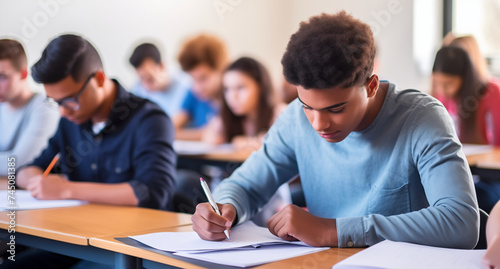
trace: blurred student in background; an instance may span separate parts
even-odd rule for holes
[[[130,64],[135,68],[140,80],[132,89],[132,93],[136,95],[150,100],[156,103],[171,117],[175,116],[180,110],[181,105],[188,91],[189,84],[179,76],[170,76],[161,58],[160,52],[156,46],[150,43],[144,43],[135,48],[129,59]]]
[[[486,58],[482,54],[476,39],[471,35],[466,35],[464,36],[456,37],[451,41],[450,46],[460,47],[466,51],[471,59],[473,65],[476,69],[479,75],[482,79],[487,80],[492,79],[489,73],[487,65]]]
[[[220,105],[220,97],[222,93],[222,74],[227,62],[227,53],[224,43],[216,37],[203,34],[194,37],[186,41],[183,45],[179,54],[178,59],[182,69],[190,75],[193,81],[192,89],[187,94],[182,104],[180,112],[175,116],[173,120],[176,131],[176,139],[191,140],[201,140],[203,133],[203,129],[207,124],[218,112]]]
[[[43,102],[45,98],[43,94],[32,92],[28,84],[27,56],[24,49],[18,41],[7,39],[0,39],[0,127],[0,160],[2,160],[0,167],[0,176],[8,176],[8,169],[7,160],[13,157],[13,161],[18,168],[32,161],[46,146],[49,139],[56,131],[59,120],[59,113],[56,109],[52,109]]]
[[[500,86],[496,81],[487,79],[478,73],[466,51],[462,48],[450,45],[439,50],[436,56],[433,68],[432,83],[433,92],[440,93],[437,97],[444,105],[454,120],[458,136],[462,143],[479,144],[488,144],[500,146],[500,107],[498,104],[500,101]],[[488,212],[492,209],[493,205],[500,199],[500,184],[489,181],[483,177],[475,185],[479,207]]]
[[[223,94],[221,110],[219,116],[212,119],[207,129],[204,134],[204,141],[214,144],[231,143],[238,149],[258,149],[262,142],[264,136],[274,121],[285,107],[285,105],[276,103],[271,80],[269,74],[263,65],[257,61],[251,58],[243,57],[232,63],[226,70],[223,77]]]
[[[432,84],[433,92],[441,93],[436,96],[444,105],[455,120],[458,135],[462,143],[483,144],[491,144],[496,146],[500,146],[500,106],[497,105],[500,100],[500,85],[494,81],[488,81],[484,77],[479,75],[470,58],[466,51],[461,48],[453,46],[448,46],[440,49],[437,53],[433,67],[432,80]]]

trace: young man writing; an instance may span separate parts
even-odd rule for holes
[[[225,238],[223,231],[252,217],[274,192],[277,188],[295,175],[300,174],[309,213],[291,204],[270,218],[266,224],[272,233],[287,240],[299,240],[314,246],[360,247],[372,245],[385,239],[444,247],[473,248],[478,240],[479,215],[471,175],[451,120],[443,106],[433,98],[416,90],[398,90],[393,83],[379,82],[378,75],[372,74],[375,51],[373,35],[368,25],[343,12],[333,15],[323,14],[301,24],[300,29],[291,37],[282,61],[287,82],[297,86],[298,99],[292,102],[270,130],[261,149],[250,158],[215,190],[214,195],[220,206],[222,216],[216,215],[208,204],[199,204],[193,218],[193,229],[205,240],[221,240]]]
[[[42,199],[76,199],[110,204],[142,206],[156,208],[166,208],[173,190],[173,179],[176,160],[176,156],[172,148],[173,128],[170,119],[156,104],[128,93],[118,82],[107,77],[102,69],[102,63],[96,49],[86,40],[76,35],[63,35],[51,41],[43,53],[41,58],[32,68],[33,77],[36,81],[44,84],[49,101],[58,106],[62,117],[56,134],[49,142],[48,146],[34,162],[20,171],[17,184],[21,187],[26,188],[36,197]],[[63,174],[50,176],[42,179],[42,172],[59,152]]]
[[[172,148],[174,133],[171,121],[161,108],[154,103],[129,93],[115,80],[111,80],[105,75],[100,57],[95,49],[87,40],[75,35],[63,35],[52,40],[44,50],[41,58],[32,68],[33,79],[44,84],[48,100],[58,107],[62,117],[57,132],[50,140],[47,148],[30,164],[18,172],[17,185],[30,191],[33,196],[40,199],[75,199],[98,203],[137,206],[161,209],[167,209],[174,189],[174,179],[176,156]],[[12,265],[21,268],[64,268],[77,262],[77,259],[40,251],[36,251],[18,259]],[[62,174],[51,174],[44,178],[42,173],[58,153]]]

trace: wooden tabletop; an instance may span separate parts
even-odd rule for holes
[[[495,147],[497,148],[493,148],[490,152],[466,156],[469,166],[474,166],[479,168],[492,169],[500,169],[500,147]]]
[[[192,225],[182,226],[183,227],[153,229],[134,232],[132,233],[121,233],[94,238],[90,238],[89,243],[92,246],[152,261],[182,268],[204,268],[181,260],[131,246],[118,241],[113,238],[117,238],[150,233],[163,232],[183,232],[192,231]],[[257,268],[330,268],[335,264],[356,253],[364,249],[362,248],[333,248],[324,251],[275,262],[270,263],[255,267]]]
[[[96,204],[89,204],[72,207],[16,211],[16,232],[17,232],[79,245],[88,245],[90,238],[112,234],[129,232],[148,229],[172,227],[183,225],[191,224],[191,215],[136,207],[115,206]],[[8,215],[8,211],[0,212],[0,229],[8,229],[10,219]]]
[[[213,161],[232,162],[243,163],[251,154],[254,150],[240,150],[242,151],[228,152],[216,152],[204,154],[179,154],[179,157],[184,158],[190,158],[208,160]]]

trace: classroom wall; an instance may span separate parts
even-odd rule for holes
[[[104,61],[106,71],[110,76],[118,78],[126,86],[131,86],[136,79],[133,69],[127,62],[132,49],[142,41],[158,41],[163,45],[162,50],[168,67],[172,70],[178,70],[176,58],[181,43],[185,38],[201,32],[209,32],[217,35],[227,42],[232,59],[244,55],[252,56],[262,61],[270,70],[276,86],[281,82],[281,66],[280,61],[290,35],[296,31],[300,22],[311,16],[326,12],[335,12],[344,9],[370,24],[376,35],[379,51],[380,75],[397,83],[403,88],[410,87],[428,91],[428,74],[423,74],[418,68],[413,56],[413,1],[403,0],[359,0],[355,1],[343,0],[193,0],[186,1],[172,0],[88,0],[84,1],[72,0],[30,0],[18,1],[0,0],[0,37],[11,36],[23,41],[27,51],[30,65],[36,61],[49,40],[63,33],[78,33],[89,39],[99,50]]]

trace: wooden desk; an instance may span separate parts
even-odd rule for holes
[[[198,159],[210,161],[227,162],[243,163],[251,154],[254,150],[244,150],[235,152],[227,153],[221,153],[223,152],[217,153],[217,152],[205,154],[198,154],[200,155],[192,154],[194,155],[188,154],[179,154],[179,158],[194,159]]]
[[[215,176],[213,173],[214,172],[213,168],[216,167],[218,171],[223,173],[223,177],[226,177],[232,174],[232,172],[236,169],[252,154],[253,150],[241,150],[243,151],[231,152],[216,152],[204,154],[184,154],[180,153],[178,156],[177,167],[178,169],[185,170],[195,171],[202,175],[210,177]]]
[[[161,264],[166,264],[181,268],[204,268],[178,259],[135,247],[126,244],[116,240],[115,238],[125,237],[149,233],[164,232],[179,232],[192,231],[191,225],[187,226],[184,226],[172,228],[161,228],[137,231],[129,233],[117,233],[113,235],[108,235],[94,238],[90,238],[89,243],[92,246],[110,251],[116,252],[154,262]]]
[[[114,206],[94,204],[72,207],[17,211],[15,217],[15,233],[9,233],[9,211],[0,212],[0,237],[8,241],[13,234],[15,238],[15,244],[20,244],[78,258],[115,266],[115,268],[136,268],[137,258],[114,252],[90,246],[88,241],[92,237],[96,237],[119,232],[132,232],[136,230],[172,227],[191,224],[190,215],[143,208]]]
[[[131,246],[114,239],[117,238],[156,232],[179,232],[192,231],[192,225],[172,228],[164,229],[163,228],[140,231],[132,233],[121,233],[113,235],[109,235],[90,239],[90,245],[107,250],[141,258],[144,267],[149,268],[169,268],[172,266],[183,268],[206,268],[207,263],[209,267],[217,268],[216,264],[184,258],[169,254],[168,256]],[[333,248],[328,250],[298,257],[270,263],[255,267],[256,268],[322,268],[330,268],[335,264],[356,253],[364,249],[362,248],[354,248],[346,249]]]
[[[485,169],[491,169],[500,170],[500,148],[496,147],[498,148],[495,148],[491,151],[487,153],[472,155],[466,156],[468,162],[471,167],[475,167]]]
[[[22,233],[73,244],[84,245],[88,245],[88,238],[123,232],[129,232],[138,230],[177,226],[191,224],[191,215],[134,207],[125,207],[94,204],[82,205],[82,206],[58,208],[17,211],[16,216],[16,232]],[[7,213],[3,214],[0,211],[0,229],[8,229],[10,219]]]
[[[7,177],[0,177],[0,190],[7,190],[8,188],[8,181]]]

